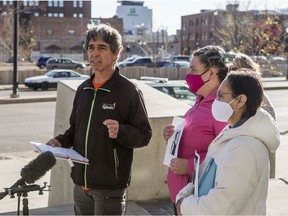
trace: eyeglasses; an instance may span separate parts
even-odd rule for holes
[[[233,94],[232,92],[218,92],[217,95],[217,100],[223,99],[223,95],[228,94],[234,95]]]

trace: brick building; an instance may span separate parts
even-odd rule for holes
[[[232,34],[237,34],[243,38],[240,39],[246,43],[252,43],[251,47],[252,47],[251,53],[257,53],[257,51],[253,50],[253,46],[258,46],[255,39],[256,34],[255,29],[259,31],[266,31],[267,35],[272,35],[269,33],[275,33],[275,29],[284,29],[288,27],[288,15],[284,13],[280,13],[275,11],[260,11],[256,10],[246,11],[239,11],[237,4],[226,5],[226,10],[201,10],[201,13],[181,16],[181,35],[180,44],[181,54],[190,55],[196,49],[208,45],[220,45],[225,47],[223,40],[219,40],[219,33],[223,30]],[[229,16],[235,16],[234,18],[230,18],[233,22],[241,22],[242,29],[234,30],[236,29],[229,29],[228,22]],[[267,17],[272,15],[277,16],[278,24],[267,24]],[[282,35],[276,35],[281,39]],[[267,28],[271,32],[267,33]],[[243,24],[245,27],[243,30]]]
[[[91,1],[77,0],[70,1],[58,0],[59,1],[50,0],[46,1],[30,0],[18,1],[19,9],[19,19],[23,18],[31,20],[32,30],[36,40],[36,45],[33,50],[32,56],[32,60],[36,59],[40,56],[65,57],[70,57],[76,60],[84,60],[83,39],[83,35],[87,29],[87,24],[91,19],[98,21],[95,23],[108,23],[117,29],[121,34],[123,31],[123,20],[116,17],[112,18],[91,18]],[[13,8],[12,1],[0,1],[0,11],[6,11],[8,7]]]

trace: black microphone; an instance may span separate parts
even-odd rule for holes
[[[46,151],[30,162],[23,168],[22,169],[20,174],[22,178],[21,178],[9,188],[9,189],[13,189],[18,187],[19,186],[25,186],[27,182],[27,184],[31,184],[45,175],[47,171],[48,171],[56,164],[56,160],[54,156],[50,151]],[[5,197],[8,193],[8,188],[4,193],[0,193],[0,200]]]
[[[54,156],[50,151],[46,151],[38,156],[38,157],[30,162],[23,168],[22,169],[20,174],[22,178],[23,181],[29,184],[33,183],[37,180],[44,176],[46,172],[50,170],[56,163],[56,160]]]

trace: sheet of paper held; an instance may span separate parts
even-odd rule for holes
[[[185,123],[185,119],[180,117],[175,116],[173,119],[172,124],[173,126],[174,124],[174,132],[170,138],[168,139],[168,143],[167,143],[165,155],[164,159],[163,164],[169,166],[170,168],[170,163],[171,159],[176,158],[177,158],[178,153],[178,149],[180,141],[184,127]]]

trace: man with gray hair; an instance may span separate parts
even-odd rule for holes
[[[131,175],[130,175],[133,156],[133,149],[142,147],[148,145],[152,135],[152,133],[145,106],[142,93],[136,86],[125,77],[120,74],[119,70],[115,65],[119,57],[122,50],[122,38],[118,31],[110,26],[105,24],[101,24],[94,27],[86,32],[85,49],[87,50],[88,58],[92,71],[91,78],[83,82],[78,88],[74,100],[72,112],[70,118],[70,127],[65,132],[48,141],[47,145],[69,148],[71,147],[83,156],[89,158],[89,165],[77,164],[72,168],[71,176],[75,185],[74,190],[74,207],[76,215],[102,215],[106,214],[111,215],[115,214],[120,215],[125,213],[126,207],[126,190],[130,183]]]

